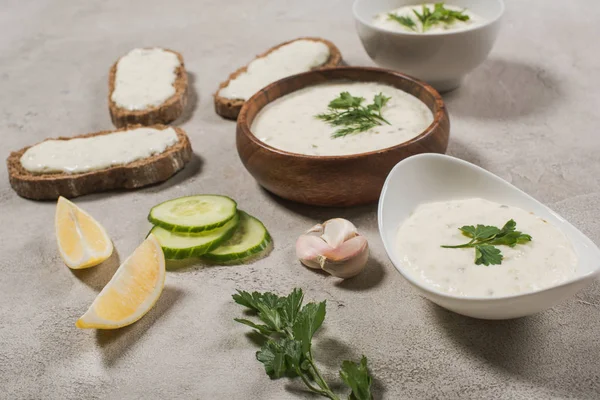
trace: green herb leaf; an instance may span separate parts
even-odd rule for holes
[[[422,26],[422,32],[425,32],[435,25],[440,24],[452,24],[458,21],[466,21],[471,18],[465,14],[466,10],[458,11],[447,9],[442,1],[434,4],[433,10],[423,3],[420,14],[417,10],[413,10],[413,12]]]
[[[491,245],[484,244],[482,245],[475,245],[475,264],[480,265],[482,264],[487,266],[492,265],[496,265],[501,264],[503,257],[499,249]]]
[[[389,20],[393,20],[410,29],[414,31],[417,31],[416,24],[410,17],[406,16],[402,16],[392,13],[388,13],[388,18]]]
[[[524,244],[532,240],[531,236],[516,230],[516,222],[511,219],[505,223],[502,229],[492,226],[480,225],[475,226],[471,225],[458,228],[463,234],[472,239],[468,243],[457,245],[442,245],[443,248],[465,248],[474,247],[476,252],[475,257],[475,264],[480,265],[482,264],[487,266],[501,264],[503,257],[500,250],[495,247],[497,245],[505,245],[510,247],[514,247],[518,244]]]
[[[302,343],[302,350],[303,354],[310,353],[312,338],[315,332],[319,329],[323,322],[326,314],[326,302],[324,301],[320,303],[309,303],[304,306],[298,316],[296,322],[293,327],[293,331],[294,337]]]
[[[266,336],[267,336],[274,332],[269,326],[256,324],[246,319],[242,319],[236,318],[235,321],[246,325],[251,327],[255,329],[260,333]]]
[[[301,345],[298,341],[282,338],[278,340],[268,340],[256,354],[257,360],[263,363],[266,373],[273,379],[277,379],[283,376],[294,376],[300,364],[301,350]]]
[[[270,292],[261,293],[255,292],[251,293],[240,291],[233,295],[234,302],[256,311],[257,315],[266,325],[258,324],[246,319],[234,319],[236,321],[249,326],[269,338],[256,354],[257,360],[263,364],[266,373],[274,380],[284,376],[291,377],[299,377],[310,391],[333,400],[340,400],[325,380],[313,358],[312,351],[312,340],[315,333],[321,326],[326,314],[326,302],[314,303],[308,303],[302,307],[303,294],[301,289],[295,289],[288,296],[282,297]],[[360,400],[371,400],[370,394],[371,378],[368,373],[366,358],[364,356],[358,365],[349,361],[344,361],[340,372],[340,376],[352,390],[349,399]]]
[[[385,96],[381,93],[375,95],[372,104],[365,106],[360,105],[365,99],[362,97],[354,97],[348,92],[342,92],[339,96],[330,102],[328,106],[328,112],[316,115],[315,117],[328,123],[332,126],[343,126],[332,133],[332,138],[342,137],[347,135],[366,131],[383,123],[390,124],[381,114],[382,109],[391,98]]]
[[[301,289],[295,288],[285,299],[283,303],[283,314],[285,318],[286,322],[286,326],[292,327],[296,320],[302,306],[303,298],[303,293]]]
[[[351,400],[371,400],[372,398],[371,390],[372,379],[368,372],[367,363],[367,358],[363,355],[359,364],[351,361],[343,361],[340,372],[340,376],[345,383],[352,389],[352,391],[348,399]]]
[[[472,238],[476,240],[481,240],[488,239],[493,236],[497,235],[501,230],[493,226],[477,225],[476,227],[472,226],[464,226],[460,228],[464,235]]]

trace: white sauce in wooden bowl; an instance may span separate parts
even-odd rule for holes
[[[299,154],[328,156],[357,154],[391,147],[407,141],[421,134],[433,121],[433,114],[425,104],[415,97],[401,90],[389,85],[371,82],[335,82],[307,87],[284,96],[270,103],[259,112],[252,123],[251,130],[256,137],[263,142],[278,149]],[[336,128],[321,120],[316,118],[317,114],[327,112],[329,103],[345,91],[356,97],[365,97],[364,105],[371,104],[374,96],[380,93],[391,98],[382,110],[382,115],[391,125],[383,124],[363,132],[355,133],[342,137],[331,137]]]
[[[425,286],[457,296],[495,297],[516,295],[554,286],[573,277],[576,271],[577,257],[569,240],[559,229],[534,214],[520,208],[508,206],[478,198],[421,204],[402,225],[397,234],[397,251],[404,269],[411,277]],[[456,245],[465,243],[471,240],[462,234],[459,228],[465,225],[492,225],[500,228],[511,218],[517,223],[516,230],[531,235],[532,241],[512,247],[503,245],[495,247],[500,249],[504,258],[500,265],[475,265],[475,248],[450,249],[439,247],[443,245]]]

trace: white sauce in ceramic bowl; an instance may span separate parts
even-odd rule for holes
[[[470,11],[463,8],[446,4],[443,6],[447,9],[454,11],[463,11],[465,15],[469,16],[469,19],[465,21],[456,20],[451,23],[438,23],[431,26],[427,30],[423,31],[423,25],[414,12],[415,11],[422,15],[422,4],[406,6],[381,13],[375,16],[373,20],[373,25],[382,29],[395,32],[412,32],[422,34],[437,34],[447,32],[464,30],[484,24],[486,20]],[[415,23],[414,31],[406,26],[389,17],[389,14],[394,14],[400,17],[410,17]],[[432,11],[434,10],[434,3],[427,3],[424,5]]]
[[[336,82],[307,87],[284,96],[270,103],[259,112],[252,123],[251,131],[261,141],[275,148],[298,154],[327,156],[357,154],[391,147],[407,141],[421,134],[433,121],[433,114],[425,104],[415,97],[401,90],[389,85],[372,82]],[[380,93],[391,98],[382,110],[382,115],[391,125],[383,124],[366,131],[335,138],[331,135],[338,129],[315,117],[318,114],[328,112],[328,103],[346,91],[356,97],[364,97],[363,105],[372,104],[374,96]]]
[[[407,273],[424,286],[457,296],[495,297],[515,295],[551,287],[576,276],[577,257],[570,242],[559,229],[534,214],[519,208],[508,206],[478,198],[421,204],[400,227],[396,241],[396,251]],[[492,225],[500,228],[510,219],[515,220],[517,230],[532,236],[532,241],[514,246],[497,246],[505,257],[499,265],[476,265],[474,248],[452,249],[442,248],[441,245],[457,245],[470,241],[458,228],[465,225]]]

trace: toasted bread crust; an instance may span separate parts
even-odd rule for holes
[[[7,166],[10,184],[19,195],[26,198],[37,200],[45,200],[56,199],[60,196],[72,198],[91,193],[117,189],[133,189],[164,181],[169,178],[181,169],[190,161],[192,154],[192,148],[188,137],[182,129],[173,127],[179,139],[177,143],[168,148],[162,153],[127,164],[90,172],[74,174],[61,173],[43,174],[33,174],[25,169],[20,162],[21,157],[30,146],[11,153],[7,160]],[[62,137],[47,140],[68,140],[76,138],[84,138],[103,135],[143,127],[140,125],[115,130],[92,133],[71,137]],[[154,125],[155,129],[167,129],[166,125]]]
[[[245,72],[248,68],[248,64],[231,73],[227,80],[221,83],[217,91],[214,95],[214,100],[215,112],[221,116],[228,119],[236,120],[245,100],[239,99],[231,99],[223,97],[219,95],[221,89],[228,86],[230,81],[234,79],[239,75]],[[310,40],[324,43],[329,48],[330,54],[329,58],[326,63],[313,69],[317,69],[338,66],[342,60],[342,55],[338,48],[331,42],[322,38],[308,37],[303,37],[285,42],[271,48],[265,52],[255,57],[255,59],[262,58],[281,47],[293,42],[300,40]]]
[[[181,54],[175,51],[167,49],[162,50],[174,53],[178,58],[181,64],[176,70],[176,78],[174,84],[176,90],[175,94],[160,105],[142,110],[129,110],[119,107],[112,99],[112,94],[115,88],[115,83],[118,60],[113,64],[110,70],[109,77],[109,89],[108,100],[111,119],[114,125],[119,128],[138,124],[148,126],[158,124],[168,124],[174,121],[182,114],[187,103],[188,91],[188,80],[183,58]]]

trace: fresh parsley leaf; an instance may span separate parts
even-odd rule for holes
[[[346,385],[350,387],[352,391],[348,399],[351,400],[371,400],[372,398],[371,390],[372,379],[368,372],[367,363],[367,358],[363,355],[359,364],[351,361],[343,361],[340,372],[340,376]]]
[[[283,303],[283,314],[286,321],[286,326],[293,326],[300,311],[302,306],[303,298],[303,293],[301,289],[295,288],[285,299]]]
[[[388,18],[389,20],[393,20],[410,29],[410,30],[417,31],[416,24],[413,19],[407,16],[402,16],[392,13],[388,13]]]
[[[473,238],[475,240],[482,240],[487,239],[501,232],[499,228],[493,226],[477,225],[476,227],[472,226],[464,226],[459,228],[465,236]]]
[[[502,245],[513,247],[519,244],[524,244],[532,240],[531,236],[516,230],[516,222],[511,219],[500,229],[496,227],[478,224],[477,226],[469,225],[458,228],[463,234],[472,239],[468,243],[457,245],[442,245],[443,248],[467,248],[471,247],[475,248],[475,264],[480,265],[482,264],[487,266],[501,264],[503,257],[500,250],[493,246]]]
[[[293,331],[294,337],[302,343],[302,350],[303,354],[310,353],[312,338],[315,332],[319,329],[323,322],[326,314],[326,302],[324,301],[320,303],[309,303],[304,306],[298,316],[296,322],[293,327]]]
[[[330,102],[328,106],[328,112],[316,115],[315,117],[328,123],[332,126],[342,126],[332,134],[332,138],[342,137],[347,135],[366,131],[383,123],[390,124],[383,117],[381,113],[382,109],[391,98],[385,96],[381,93],[375,95],[372,104],[365,106],[360,105],[365,99],[362,97],[354,97],[348,92],[342,92],[339,96]]]
[[[503,257],[499,249],[491,245],[484,244],[482,245],[475,245],[475,264],[480,265],[482,264],[486,266],[493,265],[497,265],[501,264]]]
[[[278,340],[268,340],[256,354],[257,360],[263,363],[266,373],[273,379],[277,379],[283,376],[292,376],[296,375],[300,364],[301,350],[301,345],[298,341],[282,338]]]
[[[236,319],[234,320],[251,327],[268,338],[256,355],[257,360],[263,364],[266,373],[274,380],[284,376],[300,378],[310,391],[333,400],[340,400],[340,397],[333,392],[321,373],[313,358],[312,349],[312,340],[315,333],[321,326],[326,314],[326,302],[314,303],[308,303],[302,307],[303,294],[301,289],[295,289],[288,296],[282,297],[270,292],[261,293],[240,291],[232,296],[235,302],[256,312],[258,317],[266,324],[258,324],[246,319]],[[356,364],[349,361],[344,361],[340,372],[340,376],[352,390],[349,399],[360,400],[371,399],[370,394],[371,378],[368,372],[366,359],[363,355],[361,362]]]
[[[269,326],[256,324],[246,319],[242,319],[236,318],[235,321],[246,325],[251,327],[255,329],[260,333],[266,336],[268,336],[274,332]]]

